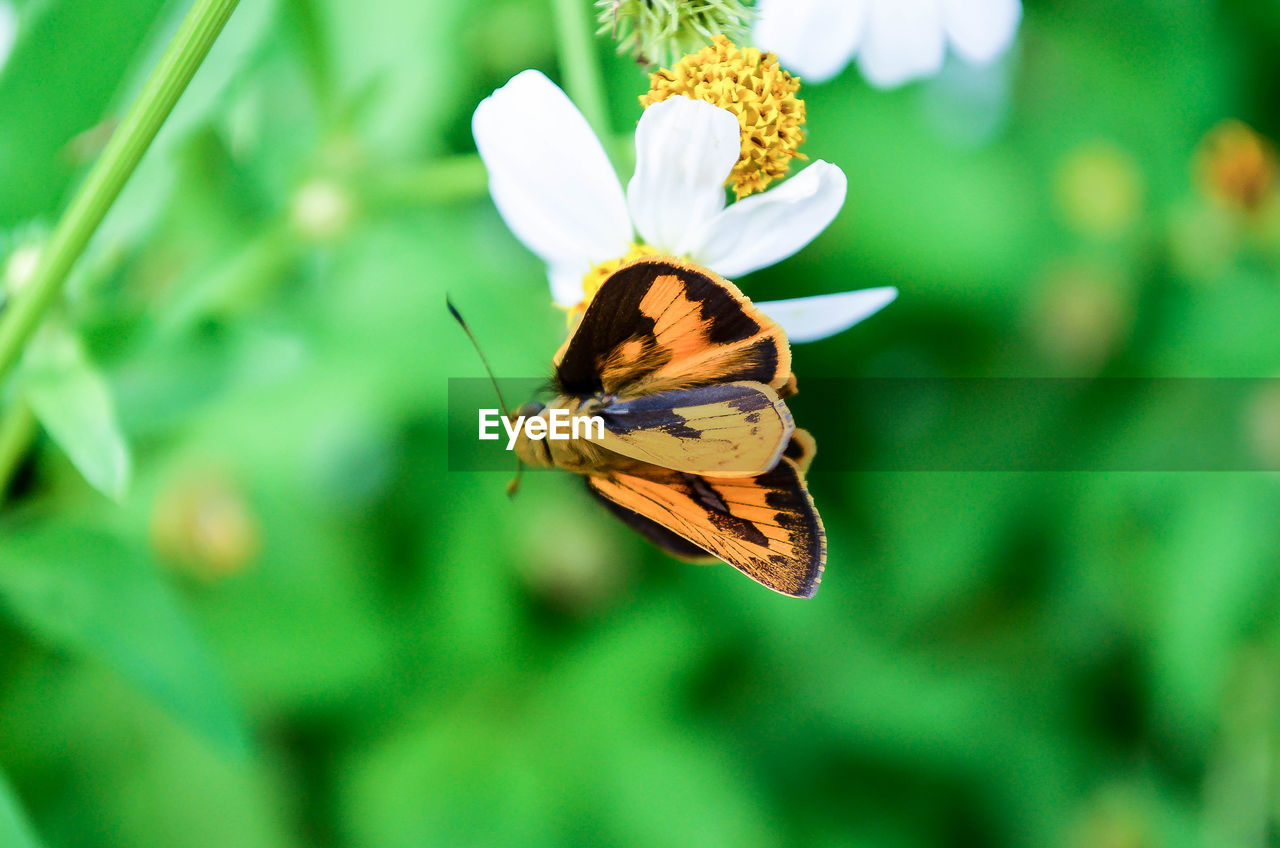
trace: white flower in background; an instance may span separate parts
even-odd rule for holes
[[[18,14],[12,3],[0,0],[0,70],[3,70],[16,41],[18,28]]]
[[[527,70],[479,104],[473,118],[474,140],[489,172],[491,194],[502,217],[516,236],[547,264],[553,299],[563,307],[578,307],[616,267],[642,254],[684,256],[731,279],[780,261],[807,245],[832,221],[844,202],[847,181],[838,167],[819,160],[775,188],[727,205],[725,184],[741,153],[739,121],[733,113],[699,100],[675,96],[646,108],[636,130],[636,170],[625,194],[599,140],[566,95],[540,72]],[[784,327],[794,342],[812,340],[839,332],[876,312],[896,297],[896,289],[883,288],[757,305]]]
[[[978,65],[990,64],[1010,47],[1022,15],[1021,0],[759,0],[757,21],[754,30],[756,44],[777,54],[783,66],[800,74],[807,82],[819,82],[837,76],[856,55],[862,74],[877,87],[894,87],[918,78],[934,75],[942,68],[948,47],[966,62]]]

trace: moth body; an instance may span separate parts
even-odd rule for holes
[[[605,395],[582,398],[561,395],[546,405],[536,402],[527,403],[507,420],[538,418],[546,422],[543,432],[551,432],[553,412],[564,409],[568,414],[570,423],[567,431],[580,435],[568,438],[530,438],[527,427],[520,427],[513,449],[521,461],[534,468],[556,468],[577,474],[589,474],[601,470],[633,469],[637,463],[602,447],[585,434],[595,433],[591,420],[611,399]]]

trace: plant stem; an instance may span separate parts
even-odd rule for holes
[[[599,137],[606,138],[610,135],[603,83],[596,53],[590,6],[590,0],[553,0],[554,5],[560,61],[567,92]]]
[[[27,453],[35,434],[35,418],[30,408],[25,401],[17,398],[0,419],[0,501],[3,500],[13,476]]]
[[[45,313],[56,301],[71,270],[210,49],[236,5],[238,0],[196,0],[139,94],[57,224],[28,283],[0,317],[0,382],[8,375]]]

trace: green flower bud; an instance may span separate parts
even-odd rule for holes
[[[669,66],[678,57],[695,52],[710,43],[715,35],[723,35],[740,44],[748,40],[753,10],[740,0],[597,0],[600,27],[598,34],[608,34],[617,41],[619,53],[633,55],[640,64]]]

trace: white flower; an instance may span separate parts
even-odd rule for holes
[[[819,160],[776,188],[726,205],[725,182],[740,154],[740,128],[735,114],[705,102],[675,96],[646,108],[636,130],[636,170],[625,194],[598,139],[568,97],[539,71],[524,71],[479,104],[473,118],[473,134],[489,174],[491,195],[503,219],[518,238],[547,264],[553,300],[569,308],[583,301],[583,277],[595,266],[623,258],[637,239],[658,253],[686,257],[730,279],[773,264],[800,250],[825,229],[842,206],[847,186],[841,169]],[[812,340],[841,331],[880,309],[896,296],[896,289],[886,288],[759,305],[797,341]]]
[[[758,47],[776,53],[782,65],[813,83],[837,76],[856,54],[862,74],[877,87],[893,87],[940,71],[949,45],[958,56],[971,64],[987,65],[1003,54],[1012,42],[1022,15],[1021,0],[760,0],[754,34]]]
[[[7,62],[17,37],[18,23],[18,16],[16,8],[6,0],[0,0],[0,70],[4,67]]]

